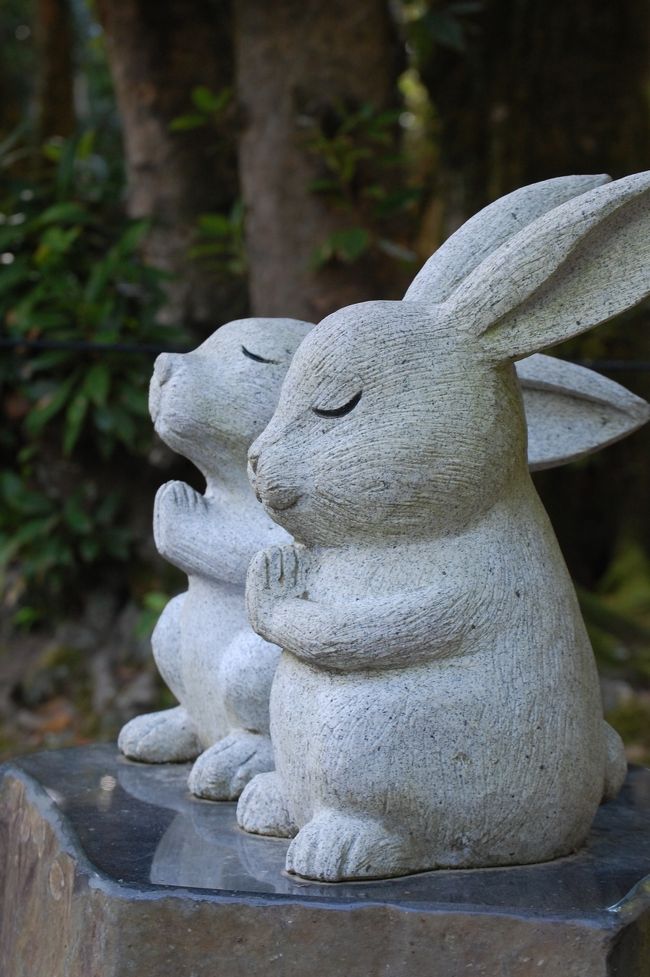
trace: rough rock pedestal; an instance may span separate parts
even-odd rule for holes
[[[496,977],[647,977],[650,973],[650,770],[632,769],[621,797],[600,809],[586,846],[575,855],[544,864],[501,869],[440,871],[380,882],[316,884],[288,876],[283,869],[288,841],[247,835],[236,827],[234,803],[215,804],[191,798],[186,788],[187,765],[147,766],[126,761],[109,745],[33,754],[0,768],[0,974],[4,977],[293,977]]]

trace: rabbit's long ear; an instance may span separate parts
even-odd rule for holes
[[[542,354],[535,354],[520,361],[516,367],[522,390],[528,430],[528,463],[532,471],[558,466],[595,451],[626,436],[650,420],[650,404],[611,380],[586,368]]]
[[[596,188],[548,212],[516,234],[477,267],[443,306],[461,330],[474,335],[483,351],[492,359],[518,358],[580,334],[635,305],[650,293],[650,172],[642,173]]]
[[[580,175],[555,178],[521,188],[495,201],[476,214],[444,242],[428,260],[413,281],[405,296],[405,300],[439,303],[445,301],[461,283],[483,260],[520,230],[543,214],[573,198],[610,181],[607,175]]]

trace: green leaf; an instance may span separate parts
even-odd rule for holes
[[[93,530],[93,525],[92,521],[81,505],[78,497],[73,495],[68,497],[63,508],[63,515],[66,522],[77,534],[84,535],[89,533]]]
[[[355,227],[343,231],[335,232],[331,237],[332,246],[334,255],[346,262],[350,263],[356,260],[368,249],[370,242],[370,235],[368,231],[363,228]]]
[[[11,539],[0,548],[0,564],[6,565],[20,550],[25,545],[41,539],[47,537],[58,522],[58,516],[51,516],[43,519],[32,519],[23,523],[17,531],[13,533]]]
[[[175,117],[171,122],[168,129],[173,132],[189,131],[206,125],[207,121],[204,115],[195,113]]]
[[[23,496],[25,486],[23,481],[14,471],[6,470],[0,473],[0,493],[4,499],[12,508],[19,509],[19,503]]]
[[[141,417],[149,417],[148,402],[148,395],[147,390],[142,388],[138,389],[128,385],[124,385],[120,393],[120,401],[131,413]]]
[[[44,615],[42,609],[29,606],[23,606],[14,613],[12,620],[13,625],[18,628],[27,629],[39,621],[43,619]]]
[[[36,436],[57,413],[63,408],[78,377],[77,371],[61,382],[57,389],[46,395],[38,402],[25,419],[25,429],[29,435]]]
[[[55,224],[46,229],[34,254],[34,261],[38,266],[42,266],[52,258],[56,258],[66,255],[81,232],[81,227],[75,227],[65,230]]]
[[[314,179],[309,185],[309,190],[314,193],[337,192],[340,190],[340,185],[338,181],[331,178]]]
[[[218,104],[217,96],[207,87],[202,84],[193,88],[191,96],[194,106],[203,113],[208,114],[214,112]]]
[[[96,137],[96,131],[92,128],[88,128],[81,136],[78,141],[76,151],[77,159],[84,161],[90,157],[94,148]]]
[[[134,445],[135,439],[138,432],[134,423],[131,413],[116,404],[111,410],[113,427],[112,428],[117,438],[125,445],[131,449]]]
[[[51,513],[53,504],[47,496],[38,491],[30,491],[24,479],[14,472],[7,470],[0,473],[0,494],[7,508],[22,516],[42,516]],[[7,516],[7,510],[1,514],[3,519]]]
[[[63,451],[64,455],[69,456],[78,440],[89,403],[89,400],[85,393],[80,391],[73,398],[67,408],[64,430],[63,445]]]
[[[150,591],[145,594],[142,602],[144,607],[159,614],[163,611],[170,598],[168,594],[162,592]]]
[[[205,234],[213,235],[218,237],[231,236],[233,230],[233,226],[229,217],[225,215],[217,213],[207,213],[199,216],[198,222],[200,230]]]
[[[90,216],[87,211],[82,205],[72,201],[66,201],[54,204],[41,213],[36,220],[36,226],[44,226],[49,224],[84,223],[89,220]]]
[[[28,262],[24,259],[18,259],[12,265],[2,269],[0,272],[0,296],[12,291],[17,285],[29,280],[31,272]]]
[[[34,374],[45,371],[48,372],[64,364],[69,361],[73,361],[77,358],[74,351],[66,350],[50,350],[39,354],[30,359],[29,366],[29,375],[31,378]]]
[[[214,107],[213,111],[215,115],[219,115],[231,103],[233,96],[233,89],[229,87],[225,87],[216,94]]]
[[[148,219],[133,221],[121,237],[116,246],[112,250],[122,256],[129,255],[133,253],[139,246],[151,227],[151,221]]]
[[[95,406],[101,407],[105,405],[107,400],[111,379],[110,369],[106,363],[102,362],[92,365],[85,376],[82,388],[83,392]]]

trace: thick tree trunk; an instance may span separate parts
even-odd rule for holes
[[[249,259],[251,305],[257,314],[295,316],[317,321],[332,310],[352,302],[390,295],[395,265],[371,244],[358,260],[335,259],[316,269],[313,256],[332,235],[355,228],[367,233],[372,243],[380,233],[377,217],[362,194],[377,175],[377,160],[364,160],[357,185],[341,195],[314,192],[311,184],[329,174],[312,142],[317,133],[334,137],[348,114],[364,104],[382,110],[395,104],[400,50],[386,0],[328,0],[236,0],[235,9],[237,84],[243,127],[240,142],[240,177],[246,209],[246,235]],[[393,142],[376,155],[395,153],[396,126],[389,138]]]
[[[72,63],[73,33],[68,0],[38,0],[35,13],[36,39],[38,54],[38,73],[36,97],[37,132],[41,142],[53,136],[68,137],[73,133],[75,126],[75,115],[73,93],[73,67]]]
[[[128,176],[128,207],[131,217],[152,217],[155,223],[145,245],[145,259],[175,276],[169,286],[165,320],[193,327],[197,335],[206,335],[220,323],[244,312],[243,284],[212,266],[189,258],[188,251],[195,240],[197,218],[201,213],[229,211],[237,195],[236,149],[232,121],[226,118],[221,126],[208,125],[185,131],[172,131],[172,120],[192,113],[192,90],[201,85],[216,94],[233,85],[230,6],[227,0],[99,0],[98,11],[106,33],[109,60],[123,127]]]

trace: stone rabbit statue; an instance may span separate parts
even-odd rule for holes
[[[595,662],[568,572],[528,471],[523,405],[513,361],[590,329],[630,307],[650,293],[650,172],[610,183],[607,177],[570,177],[526,187],[494,203],[465,224],[425,265],[401,302],[366,302],[330,315],[307,336],[292,362],[272,421],[248,452],[253,485],[266,510],[300,542],[258,553],[248,570],[247,601],[253,628],[283,650],[271,693],[271,728],[277,770],[255,777],[240,797],[237,820],[246,831],[293,837],[285,863],[290,872],[323,881],[393,876],[427,869],[523,864],[564,856],[582,844],[601,799],[615,795],[625,775],[621,739],[603,720]],[[552,409],[538,431],[533,466],[552,465],[635,429],[648,418],[648,405],[628,393],[608,407],[608,383],[582,370],[533,356],[521,373],[534,415],[546,385]],[[597,417],[618,416],[599,439]],[[573,389],[561,396],[564,373]]]
[[[157,358],[150,388],[150,411],[157,432],[167,445],[193,462],[206,478],[206,491],[202,496],[182,482],[167,482],[157,493],[154,510],[154,536],[159,553],[189,576],[189,590],[170,601],[161,615],[152,638],[154,656],[161,675],[181,704],[175,708],[134,718],[122,730],[117,743],[126,757],[147,762],[183,761],[198,757],[190,776],[190,790],[203,798],[236,799],[250,776],[273,767],[268,724],[268,700],[272,676],[280,652],[255,634],[246,619],[244,585],[248,561],[261,546],[289,541],[288,535],[271,520],[254,497],[246,476],[246,449],[271,418],[290,359],[311,325],[290,319],[250,319],[227,323],[190,354],[163,354]]]

